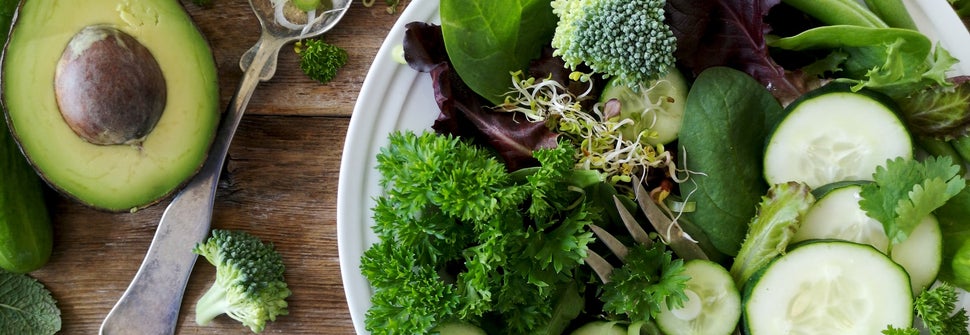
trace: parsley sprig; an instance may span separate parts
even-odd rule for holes
[[[366,329],[376,334],[402,334],[425,333],[440,323],[457,320],[479,325],[486,317],[491,323],[501,324],[508,333],[517,334],[553,327],[576,316],[581,311],[574,309],[564,315],[562,306],[583,306],[578,275],[593,237],[587,226],[600,217],[594,204],[586,203],[582,189],[589,177],[573,170],[574,149],[567,145],[537,151],[533,154],[542,166],[514,174],[508,173],[504,164],[488,150],[452,136],[405,131],[392,133],[376,158],[384,194],[377,198],[374,208],[375,232],[381,240],[363,253],[361,270],[374,288],[371,307],[367,313]]]

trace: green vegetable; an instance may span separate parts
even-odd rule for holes
[[[952,87],[942,86],[933,86],[914,92],[905,98],[899,100],[900,109],[910,129],[915,133],[927,137],[947,141],[962,137],[970,136],[970,94],[970,82],[965,82]]]
[[[729,272],[719,264],[710,261],[697,259],[684,262],[685,272],[689,277],[685,291],[688,298],[681,309],[668,309],[665,305],[656,322],[665,335],[731,335],[737,327],[741,314],[740,294]]]
[[[742,294],[744,334],[753,335],[800,334],[813,335],[870,335],[875,334],[889,326],[910,328],[913,323],[913,298],[907,273],[888,257],[871,246],[838,240],[821,240],[800,244],[770,263],[749,280]]]
[[[675,60],[673,54],[676,47],[676,38],[664,21],[664,12],[665,0],[553,0],[551,4],[554,12],[559,18],[552,41],[552,47],[556,49],[554,55],[561,56],[569,68],[576,69],[581,63],[589,66],[593,72],[609,76],[617,76],[620,82],[637,89],[640,85],[662,77],[670,71]]]
[[[0,189],[0,269],[20,273],[36,270],[46,264],[52,251],[53,239],[52,225],[43,195],[43,185],[33,169],[22,154],[5,123],[0,126]],[[12,17],[16,8],[20,1],[6,0],[0,2],[0,42],[5,41]]]
[[[619,115],[609,117],[615,119],[620,126],[620,131],[623,138],[638,141],[642,141],[652,145],[667,144],[676,139],[681,129],[688,88],[686,80],[679,70],[671,68],[668,74],[659,79],[646,83],[636,90],[622,83],[617,76],[608,81],[600,95],[599,101],[605,104],[614,98],[619,104]]]
[[[880,19],[876,14],[869,10],[861,3],[855,0],[783,0],[783,3],[787,4],[800,10],[828,25],[851,25],[869,27],[887,27],[887,24]]]
[[[555,26],[555,18],[547,0],[494,0],[486,1],[442,0],[439,9],[442,33],[446,50],[455,71],[472,90],[497,105],[502,103],[512,84],[510,73],[527,69],[530,61],[538,57],[541,53],[543,46],[548,44]]]
[[[768,183],[773,184],[794,181],[806,183],[809,187],[816,188],[835,182],[871,179],[872,172],[887,160],[899,157],[911,158],[914,150],[910,135],[897,113],[896,104],[885,96],[869,89],[854,91],[844,84],[829,84],[805,94],[787,106],[785,117],[772,133],[768,140],[764,155],[764,176]]]
[[[934,212],[939,221],[943,239],[943,260],[939,275],[939,279],[966,290],[970,288],[970,227],[967,223],[967,218],[970,218],[970,188],[964,188],[963,190]]]
[[[796,243],[803,241],[821,239],[835,239],[870,245],[882,252],[889,254],[890,258],[905,269],[909,276],[914,295],[918,294],[930,286],[937,278],[942,261],[942,233],[937,219],[932,214],[924,217],[906,240],[894,247],[890,253],[888,249],[889,240],[881,223],[867,216],[859,205],[860,192],[865,181],[838,185],[819,199],[806,214],[792,241]]]
[[[918,30],[918,28],[901,0],[865,0],[865,3],[869,9],[891,27]]]
[[[294,44],[294,50],[300,57],[300,67],[303,71],[309,77],[322,83],[326,83],[332,81],[336,76],[339,70],[346,64],[348,57],[346,50],[335,45],[325,42],[321,39],[308,39],[299,41]]]
[[[200,325],[206,325],[218,315],[225,314],[241,323],[257,333],[261,332],[268,321],[275,321],[277,316],[288,314],[286,298],[292,295],[283,277],[285,267],[281,256],[271,244],[262,242],[259,238],[242,231],[214,229],[209,239],[203,243],[196,245],[192,252],[204,257],[208,262],[216,267],[216,277],[212,285],[198,301],[196,307],[196,322]]]
[[[841,65],[839,81],[851,84],[856,91],[864,87],[881,92],[896,100],[900,99],[915,91],[934,85],[950,86],[945,72],[958,61],[941,47],[934,48],[932,42],[923,34],[914,30],[894,28],[876,28],[861,26],[842,25],[818,27],[808,30],[794,36],[769,41],[770,46],[794,51],[815,50],[833,50],[847,55],[846,59]]]
[[[637,117],[633,116],[626,118],[614,116],[612,111],[615,101],[595,106],[591,111],[580,102],[590,97],[585,94],[574,94],[557,81],[530,77],[524,79],[521,72],[512,73],[513,82],[513,90],[501,107],[504,111],[521,113],[532,122],[552,120],[549,125],[561,136],[570,140],[573,144],[582,148],[582,153],[576,152],[576,165],[584,169],[603,172],[611,183],[631,181],[634,173],[641,169],[658,168],[666,167],[672,160],[672,155],[661,145],[651,145],[652,130],[645,130],[633,136],[627,136],[617,133],[616,129],[636,128]],[[642,90],[646,96],[667,94],[666,84],[660,84]],[[655,106],[660,109],[669,107],[672,114],[681,114],[680,106]],[[626,87],[614,87],[614,92]],[[679,120],[677,127],[669,124],[670,128],[679,127]],[[644,114],[652,114],[649,110]],[[679,95],[684,92],[670,95]]]
[[[53,334],[61,330],[61,313],[50,291],[39,282],[25,274],[17,274],[0,270],[0,322],[0,333],[24,335],[45,334]]]
[[[213,2],[213,0],[191,0],[191,2],[199,6],[206,7],[210,6]]]
[[[615,321],[605,321],[600,320],[587,323],[573,331],[570,335],[628,335],[627,329],[622,325]]]
[[[914,309],[917,316],[921,318],[930,335],[949,335],[968,334],[968,317],[967,312],[964,308],[957,309],[956,304],[958,300],[958,294],[952,286],[944,282],[939,286],[926,291],[919,295],[914,303]],[[908,328],[898,329],[890,326],[881,334],[892,335],[899,335],[920,334],[919,330],[915,328]]]
[[[509,174],[501,161],[489,151],[458,138],[427,132],[418,134],[408,131],[392,133],[376,158],[384,194],[377,198],[374,209],[375,232],[381,240],[366,251],[361,261],[361,271],[373,287],[372,306],[366,313],[365,328],[376,334],[402,334],[425,333],[440,323],[458,321],[480,325],[487,316],[492,324],[501,324],[504,329],[486,331],[504,334],[556,334],[580,313],[583,298],[576,274],[581,268],[593,235],[586,227],[596,219],[592,214],[601,212],[587,202],[580,191],[588,181],[580,174],[580,181],[572,180],[574,149],[567,145],[533,152],[541,166],[526,173]]]
[[[804,216],[816,201],[809,187],[803,183],[789,182],[773,185],[759,203],[757,214],[752,220],[744,241],[730,269],[731,274],[738,287],[743,287],[751,276],[779,255],[784,254],[799,227]]]
[[[387,8],[386,10],[388,14],[392,14],[396,13],[400,0],[385,0],[386,6],[387,4]],[[362,4],[366,7],[372,7],[376,0],[362,0]]]
[[[899,158],[887,161],[886,165],[878,167],[873,175],[874,183],[862,185],[860,205],[867,215],[881,222],[890,241],[889,249],[891,254],[892,246],[906,240],[922,219],[954,197],[965,187],[966,181],[956,174],[961,170],[947,157],[930,157],[921,161]]]
[[[687,298],[684,291],[690,278],[684,271],[684,260],[675,258],[663,243],[654,243],[651,245],[637,244],[629,248],[629,252],[622,267],[613,270],[608,282],[604,284],[600,298],[604,303],[603,310],[619,315],[626,315],[631,321],[645,321],[655,319],[665,306],[675,309],[683,306]]]
[[[703,71],[695,81],[688,95],[683,124],[679,139],[681,150],[678,156],[686,158],[686,170],[693,172],[689,181],[681,184],[681,191],[687,199],[696,203],[696,210],[682,215],[702,230],[720,252],[736,256],[760,198],[769,189],[762,177],[762,164],[765,138],[783,115],[783,108],[762,85],[743,72],[723,67],[716,67]]]
[[[303,11],[308,11],[313,10],[320,6],[322,0],[293,0],[292,2],[295,7]]]

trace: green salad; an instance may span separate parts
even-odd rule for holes
[[[440,113],[429,131],[393,131],[375,159],[383,193],[375,197],[373,230],[380,240],[364,252],[360,269],[374,290],[364,325],[371,334],[850,334],[968,334],[968,316],[958,299],[970,286],[970,194],[965,177],[970,152],[970,77],[951,71],[961,60],[923,32],[901,0],[495,0],[486,1],[440,0],[440,24],[409,22],[403,46],[406,64],[430,75]]]

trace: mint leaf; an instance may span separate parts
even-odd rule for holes
[[[885,166],[880,166],[873,175],[874,183],[864,185],[860,193],[862,198],[859,203],[868,216],[882,223],[885,231],[892,244],[898,244],[905,240],[922,219],[965,188],[966,182],[959,174],[959,166],[953,164],[949,157],[930,157],[922,161],[902,159],[888,160]]]
[[[25,335],[40,334],[53,334],[60,330],[61,326],[60,311],[50,292],[42,284],[26,274],[17,274],[0,270],[0,318],[4,333]]]

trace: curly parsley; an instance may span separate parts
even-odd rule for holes
[[[361,271],[375,289],[364,327],[375,334],[407,334],[426,333],[439,323],[459,320],[478,325],[487,317],[511,334],[531,333],[541,329],[561,327],[581,312],[575,308],[564,314],[564,306],[583,306],[578,275],[593,237],[587,226],[600,215],[585,200],[571,163],[575,149],[566,145],[537,151],[534,155],[542,166],[513,174],[508,173],[504,164],[490,151],[455,137],[427,132],[416,134],[410,131],[391,133],[388,143],[377,156],[377,169],[382,176],[379,182],[384,190],[373,209],[375,223],[374,230],[381,240],[365,252],[361,262]]]

